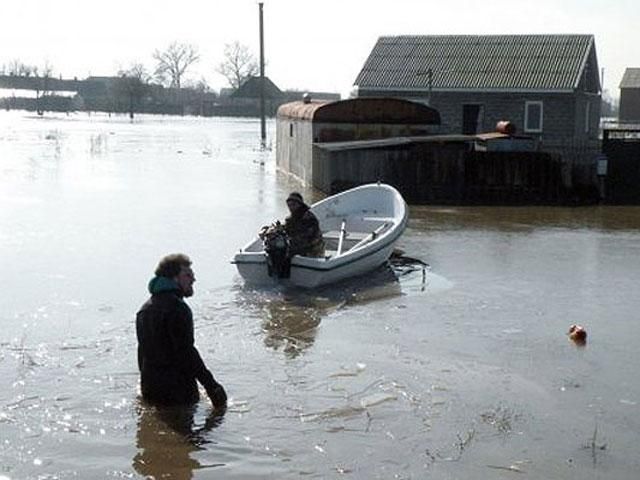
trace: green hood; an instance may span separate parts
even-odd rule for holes
[[[157,276],[149,280],[148,289],[151,295],[167,291],[180,291],[180,286],[172,279],[167,277]]]

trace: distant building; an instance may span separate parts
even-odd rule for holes
[[[246,79],[239,88],[232,93],[231,97],[238,99],[259,99],[261,95],[261,77],[253,76]],[[283,93],[266,75],[264,78],[264,93],[265,99],[276,100],[282,97]]]
[[[623,122],[640,123],[640,68],[627,68],[620,84],[620,94],[619,121]]]
[[[341,99],[340,93],[324,92],[312,91],[290,90],[286,90],[284,93],[287,99],[287,102],[291,102],[301,100],[306,96],[311,98],[316,101],[337,101]]]
[[[216,107],[215,114],[219,115],[240,116],[260,116],[260,107],[261,85],[259,76],[254,76],[249,78],[236,90],[226,88],[221,90],[220,94],[219,103]],[[306,92],[298,91],[281,91],[270,78],[265,77],[264,84],[265,108],[265,114],[268,116],[275,116],[278,109],[282,104],[297,100],[301,100]],[[331,100],[340,100],[340,94],[321,92],[312,92],[311,95],[314,99]]]
[[[523,133],[534,137],[545,151],[560,153],[565,161],[573,166],[573,172],[579,181],[588,182],[599,146],[598,139],[601,95],[595,41],[593,35],[446,35],[442,36],[400,36],[380,37],[355,81],[358,97],[393,96],[426,103],[439,111],[442,119],[441,133],[470,134],[493,131],[498,120],[509,120]]]

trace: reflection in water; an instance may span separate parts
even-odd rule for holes
[[[552,207],[462,207],[448,208],[429,206],[410,206],[410,228],[423,231],[450,231],[454,230],[477,231],[527,232],[539,229],[585,229],[617,231],[622,230],[638,231],[638,208],[633,206],[579,207],[570,208]]]
[[[137,473],[146,477],[160,478],[189,479],[193,478],[193,471],[205,467],[191,457],[191,453],[202,449],[202,445],[209,442],[206,437],[206,433],[222,423],[224,412],[213,411],[205,420],[202,426],[195,425],[194,416],[197,409],[196,405],[175,407],[152,407],[145,404],[140,404],[137,436],[137,445],[139,452],[134,456],[132,464]],[[206,467],[218,466],[220,465],[208,465]]]
[[[264,344],[276,350],[282,350],[286,356],[293,358],[301,354],[314,343],[317,331],[322,319],[335,311],[348,305],[363,304],[402,294],[397,274],[387,264],[368,275],[313,290],[289,288],[255,289],[248,287],[240,288],[238,302],[243,307],[247,307],[263,319],[262,328],[265,335]]]
[[[297,356],[314,342],[317,329],[321,321],[322,316],[326,315],[327,308],[320,305],[308,305],[296,303],[298,299],[286,297],[282,299],[268,300],[263,307],[264,319],[262,326],[265,337],[264,341],[265,345],[276,350],[282,350],[288,357],[292,358]]]

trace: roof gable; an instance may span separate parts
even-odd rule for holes
[[[244,83],[230,96],[237,98],[260,98],[261,77],[257,76],[251,76],[244,81]],[[264,94],[266,98],[276,98],[282,96],[282,92],[268,77],[264,77]]]
[[[625,71],[619,87],[620,88],[640,88],[640,68],[627,68]]]
[[[444,35],[440,36],[402,36],[380,37],[354,83],[361,89],[428,90],[431,76],[431,89],[436,90],[463,90],[508,91],[518,90],[569,91],[577,88],[586,65],[591,58],[595,59],[594,35]]]

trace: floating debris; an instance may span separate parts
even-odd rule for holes
[[[574,342],[577,346],[581,346],[581,347],[586,345],[587,337],[587,332],[583,327],[579,325],[574,324],[570,326],[568,333],[569,339]]]
[[[492,468],[493,469],[510,471],[516,473],[524,473],[524,471],[515,465],[506,466],[494,465],[487,465],[488,468]]]
[[[330,378],[345,377],[354,377],[358,375],[360,373],[366,368],[366,364],[360,362],[356,364],[356,369],[354,370],[349,370],[343,369],[342,371],[332,374],[329,376]]]
[[[389,401],[398,399],[395,395],[391,394],[381,393],[375,393],[365,397],[360,400],[360,404],[363,408],[367,408],[373,406]]]

